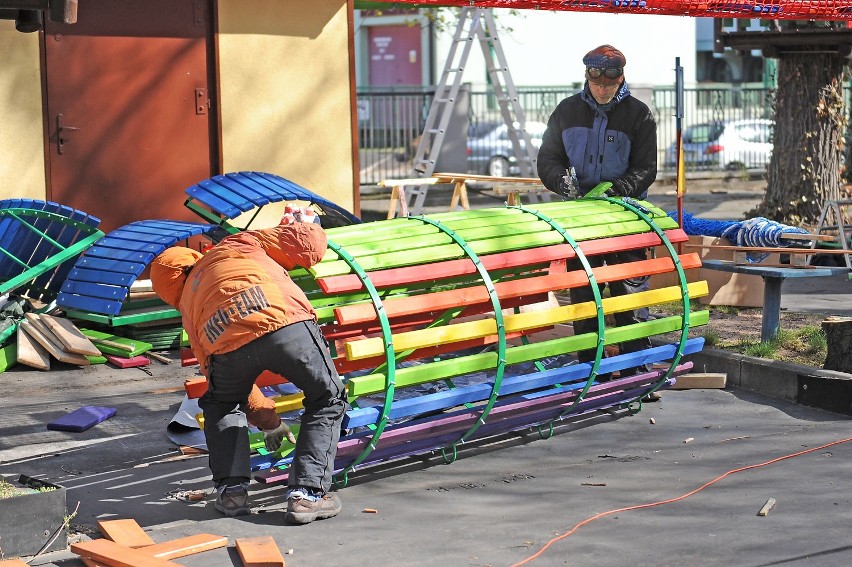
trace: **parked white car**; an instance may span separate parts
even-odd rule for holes
[[[689,168],[751,169],[763,168],[769,163],[773,147],[773,139],[774,121],[766,119],[741,119],[718,123],[703,123],[690,126],[683,131],[683,141],[684,163]],[[665,151],[665,167],[676,167],[676,143],[672,143]]]

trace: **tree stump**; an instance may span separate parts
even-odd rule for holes
[[[823,321],[821,325],[827,340],[827,354],[823,369],[837,371],[852,374],[852,317],[830,317]]]

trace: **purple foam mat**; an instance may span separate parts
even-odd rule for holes
[[[80,432],[84,431],[105,420],[115,415],[118,409],[113,408],[94,406],[84,406],[48,423],[46,428],[50,430]]]

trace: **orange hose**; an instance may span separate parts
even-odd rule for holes
[[[553,544],[573,534],[581,527],[593,521],[611,514],[657,506],[676,502],[685,499],[714,484],[730,475],[744,471],[776,463],[780,461],[803,455],[812,452],[824,449],[831,446],[852,441],[852,437],[829,443],[816,447],[780,457],[761,463],[730,470],[708,482],[696,489],[677,497],[665,500],[614,509],[594,515],[580,522],[567,532],[548,541],[539,551],[527,558],[510,566],[517,567],[527,564],[538,557]]]

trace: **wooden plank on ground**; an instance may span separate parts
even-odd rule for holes
[[[64,362],[77,365],[86,366],[90,364],[89,360],[83,355],[65,352],[53,335],[40,321],[37,317],[30,317],[31,313],[25,315],[27,318],[19,324],[19,329],[23,329],[43,347],[56,359]]]
[[[19,325],[17,333],[17,362],[35,368],[42,370],[49,370],[50,366],[50,357],[48,352]]]
[[[90,339],[81,333],[73,323],[69,319],[60,317],[55,317],[48,314],[42,314],[37,317],[43,322],[63,345],[65,351],[84,355],[97,356],[101,355],[100,350],[94,345]]]
[[[140,550],[121,545],[106,539],[97,539],[79,543],[71,544],[70,548],[72,552],[80,556],[94,560],[99,563],[113,567],[179,567],[180,564],[148,555]]]
[[[242,561],[246,567],[285,567],[285,562],[274,540],[271,536],[258,536],[260,537],[242,538],[236,539],[236,547]]]
[[[201,533],[140,548],[140,551],[155,557],[168,560],[173,559],[227,546],[229,539],[225,536],[219,536],[205,533]]]
[[[726,386],[727,373],[691,373],[682,375],[677,378],[675,383],[670,389],[674,390],[697,389],[724,389]]]
[[[29,567],[27,563],[19,559],[12,559],[8,560],[0,560],[0,567]]]
[[[128,547],[135,548],[152,545],[156,544],[134,519],[119,519],[117,520],[98,520],[97,523],[100,533],[106,538],[112,541]]]

